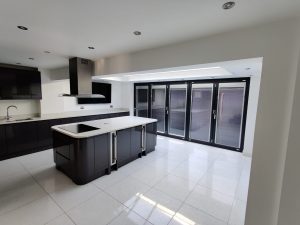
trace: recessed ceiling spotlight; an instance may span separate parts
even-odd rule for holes
[[[246,71],[247,69],[247,71],[252,69],[248,67],[249,68],[245,68]]]
[[[24,26],[18,26],[16,27],[22,30],[28,30],[28,28]]]
[[[27,58],[30,60],[34,60],[35,59],[31,57]]]
[[[234,1],[231,1],[224,3],[222,7],[224,10],[228,10],[234,7],[236,3]]]
[[[95,48],[91,46],[89,46],[88,49],[94,50]]]
[[[137,36],[140,36],[142,33],[139,31],[134,31],[133,34]]]
[[[52,52],[49,51],[44,51],[44,53],[48,54]]]

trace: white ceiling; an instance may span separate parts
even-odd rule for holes
[[[246,77],[257,76],[261,76],[263,60],[263,58],[251,58],[249,59],[245,59],[212,63],[179,67],[167,68],[155,70],[142,71],[129,73],[123,73],[107,75],[102,75],[94,76],[92,80],[100,80],[128,82],[152,82],[173,80],[194,80],[205,79],[228,78]]]
[[[13,64],[19,62],[23,65],[45,68],[55,68],[69,64],[67,58],[75,56],[93,59],[125,52],[140,50],[226,31],[237,28],[289,17],[300,14],[300,0],[236,0],[237,5],[233,9],[224,11],[221,7],[225,0],[111,0],[0,0],[0,26],[1,30],[0,41],[0,62]],[[29,31],[22,31],[16,28],[19,24],[28,27]],[[134,36],[132,31],[140,30],[143,36]],[[89,50],[87,46],[94,46],[96,50]],[[44,50],[51,51],[51,55],[44,53]],[[34,61],[27,59],[33,57]]]

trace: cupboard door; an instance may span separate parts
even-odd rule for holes
[[[0,156],[5,155],[6,153],[5,137],[5,128],[4,126],[0,126]]]
[[[110,165],[110,135],[108,134],[102,134],[104,135],[96,136],[94,139],[94,143],[95,159],[95,171],[96,173],[100,173],[104,170],[108,168]]]
[[[142,138],[142,126],[139,126],[131,128],[131,154],[132,158],[137,158],[142,152],[142,140],[141,142]]]
[[[7,146],[7,150],[8,154],[10,154],[24,151],[29,150],[33,150],[37,148],[38,146],[37,123],[39,122],[26,122],[22,123],[18,123],[5,126],[5,133]]]
[[[117,158],[118,166],[122,166],[126,164],[130,161],[131,157],[131,128],[127,129],[125,129],[123,130],[117,131]]]
[[[150,152],[155,150],[155,148],[157,140],[157,123],[150,123],[152,124],[147,124],[146,127],[146,152]]]
[[[39,121],[38,124],[38,143],[40,147],[47,147],[51,148],[53,146],[52,131],[51,127],[57,125],[59,125],[61,121],[59,120],[47,120],[43,121]]]

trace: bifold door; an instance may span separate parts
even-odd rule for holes
[[[187,95],[187,84],[171,84],[169,87],[169,96],[168,117],[168,134],[176,136],[183,137],[185,136],[186,122],[186,117]]]
[[[166,101],[167,85],[152,85],[151,96],[151,117],[156,119],[158,120],[157,125],[157,131],[160,133],[165,133],[166,123],[166,112],[167,108],[166,107]]]
[[[153,83],[141,84],[135,85],[135,115],[145,117],[149,116],[158,120],[158,132],[163,135],[224,148],[239,151],[243,151],[245,126],[247,108],[249,85],[250,78],[243,78],[239,79],[231,79],[196,81],[190,81],[183,83],[179,82]]]
[[[149,115],[148,107],[149,97],[149,87],[148,85],[144,85],[142,86],[136,86],[135,89],[135,108],[134,112],[135,116],[144,117],[148,117]]]
[[[244,108],[245,94],[246,82],[240,83],[219,83],[218,91],[217,106],[217,110],[215,132],[215,138],[214,142],[219,145],[228,146],[233,147],[239,149],[241,145],[242,133],[243,118],[244,114]]]
[[[203,84],[199,83],[192,83],[191,90],[191,99],[190,116],[189,139],[194,140],[206,142],[210,142],[211,138],[211,131],[212,111],[213,95],[213,91],[214,83],[207,83]]]

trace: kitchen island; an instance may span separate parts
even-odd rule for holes
[[[57,168],[71,178],[77,184],[85,184],[97,178],[110,173],[112,169],[116,169],[150,152],[155,150],[156,142],[157,120],[147,118],[128,116],[96,120],[84,122],[53,126],[53,141],[54,159]]]

